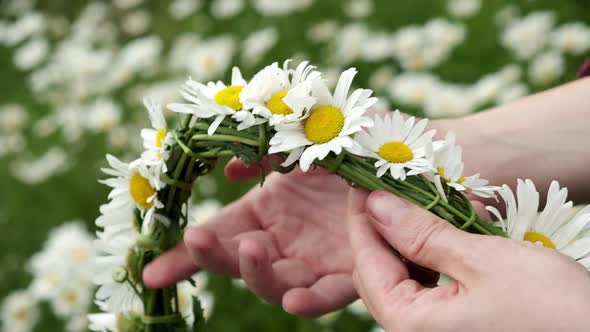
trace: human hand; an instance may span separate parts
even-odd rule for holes
[[[572,259],[555,251],[534,245],[502,238],[470,234],[459,230],[434,215],[388,193],[353,190],[349,198],[349,231],[355,264],[353,279],[356,288],[369,310],[386,331],[405,332],[430,331],[468,331],[472,332],[503,331],[535,332],[550,331],[590,331],[590,277],[587,271]],[[421,265],[448,275],[457,280],[435,288],[425,288],[409,277],[406,267],[391,251],[391,245],[405,257]]]
[[[297,168],[289,174],[272,173],[268,176],[264,186],[254,188],[246,195],[224,209],[203,226],[185,231],[184,241],[147,267],[144,274],[144,282],[150,287],[163,287],[188,277],[201,268],[214,272],[242,278],[253,292],[272,303],[281,305],[288,312],[313,317],[341,308],[357,298],[351,279],[353,264],[346,227],[346,198],[349,186],[344,180],[322,169],[312,170],[304,173]],[[234,160],[226,167],[226,175],[233,180],[246,180],[258,175],[259,167],[246,168],[240,160]]]

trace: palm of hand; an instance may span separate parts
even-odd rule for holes
[[[288,174],[270,174],[264,186],[253,188],[248,194],[225,208],[203,227],[187,230],[185,237],[185,244],[164,255],[146,271],[146,284],[153,286],[161,286],[182,279],[196,271],[196,265],[211,271],[242,278],[257,295],[277,304],[282,303],[285,310],[307,316],[316,316],[339,308],[356,298],[350,275],[354,267],[346,227],[346,201],[348,186],[343,180],[320,169],[303,173],[298,169]]]

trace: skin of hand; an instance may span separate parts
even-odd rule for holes
[[[447,332],[465,331],[476,332],[517,331],[521,332],[590,331],[590,274],[574,260],[551,249],[503,238],[471,234],[459,230],[432,214],[386,192],[369,192],[352,189],[349,198],[349,232],[355,263],[353,278],[355,287],[371,313],[386,331],[405,332]],[[405,266],[391,251],[393,246],[405,257],[417,263],[450,276],[455,280],[435,288],[424,287],[410,277]]]
[[[460,118],[432,121],[433,127],[438,129],[440,140],[448,130],[453,130],[457,135],[457,143],[462,146],[466,175],[479,173],[493,185],[514,184],[518,178],[533,180],[540,192],[547,192],[552,179],[569,188],[569,198],[576,203],[590,202],[590,178],[588,168],[590,157],[590,141],[587,137],[590,130],[590,104],[587,99],[590,89],[590,76],[532,95],[501,105],[489,110]],[[493,200],[485,203],[493,204]]]

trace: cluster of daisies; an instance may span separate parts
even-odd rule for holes
[[[32,278],[31,282],[27,288],[16,290],[4,298],[0,310],[0,319],[2,323],[2,331],[19,332],[31,332],[39,322],[42,304],[46,304],[57,318],[65,322],[64,331],[69,332],[82,332],[87,330],[87,315],[92,303],[92,297],[93,291],[91,266],[94,251],[92,234],[86,230],[80,221],[72,221],[64,223],[51,231],[42,249],[31,257],[26,267]]]
[[[166,162],[169,156],[169,148],[173,141],[171,133],[166,129],[166,122],[159,104],[149,99],[145,99],[144,103],[148,111],[152,127],[141,131],[145,150],[139,158],[129,163],[124,162],[111,155],[107,155],[107,160],[110,166],[102,171],[111,177],[100,182],[112,188],[108,196],[109,202],[100,207],[101,214],[96,221],[96,225],[102,229],[97,235],[95,246],[97,251],[94,267],[94,282],[98,286],[95,303],[104,313],[92,314],[88,316],[90,323],[89,327],[93,331],[125,331],[124,326],[133,326],[145,313],[141,295],[143,291],[141,277],[142,271],[137,268],[140,257],[140,249],[139,245],[141,236],[148,236],[154,231],[157,222],[169,226],[169,220],[155,211],[165,206],[158,199],[158,191],[164,188],[165,184],[161,179],[161,175],[167,172]],[[199,274],[192,277],[194,282],[184,281],[177,285],[177,310],[189,326],[193,323],[193,298],[198,298],[206,317],[210,314],[214,298],[204,288],[206,284],[206,275]]]
[[[297,161],[302,171],[307,171],[315,160],[322,160],[331,153],[338,155],[345,151],[353,155],[374,159],[377,170],[376,176],[380,177],[387,173],[395,179],[403,180],[409,175],[424,174],[436,184],[444,200],[443,182],[459,191],[472,193],[485,197],[493,197],[495,189],[477,175],[463,177],[462,149],[455,144],[454,134],[450,133],[444,141],[433,141],[435,130],[426,130],[428,120],[405,119],[399,111],[381,116],[370,117],[366,114],[377,101],[368,89],[351,90],[352,82],[357,72],[353,67],[342,73],[333,93],[328,87],[320,72],[304,61],[294,68],[290,68],[290,60],[281,65],[274,63],[260,70],[248,83],[242,76],[238,68],[234,68],[229,87],[221,82],[200,83],[190,79],[186,82],[182,94],[189,103],[174,103],[169,105],[170,110],[200,118],[212,118],[207,134],[214,135],[220,123],[229,116],[235,122],[239,130],[266,123],[275,131],[269,142],[269,154],[282,153],[288,155],[282,166],[288,167]]]

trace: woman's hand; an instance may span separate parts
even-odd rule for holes
[[[584,268],[570,258],[546,248],[502,238],[469,234],[459,230],[432,214],[385,192],[375,192],[369,195],[366,191],[352,190],[349,199],[349,230],[355,263],[353,278],[356,289],[373,315],[386,331],[404,332],[425,331],[431,332],[450,331],[510,331],[529,332],[552,331],[590,331],[590,276]],[[397,249],[403,256],[416,263],[448,275],[457,280],[435,288],[426,288],[410,278],[406,267],[391,251],[391,246]]]
[[[297,169],[288,174],[274,173],[268,176],[263,187],[254,187],[248,194],[223,209],[204,226],[190,229],[185,232],[184,242],[149,265],[144,272],[144,282],[151,287],[161,287],[173,284],[190,276],[201,268],[214,272],[242,278],[253,292],[272,303],[280,305],[289,312],[312,317],[341,308],[357,298],[351,279],[353,265],[346,225],[346,200],[349,186],[344,180],[322,169],[312,170],[305,173]],[[226,173],[232,180],[246,180],[258,175],[259,167],[246,168],[239,160],[233,160],[226,169]]]

